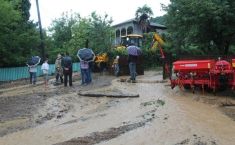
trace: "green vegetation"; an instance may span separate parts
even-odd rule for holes
[[[152,21],[159,24],[164,25],[165,25],[165,17],[164,16],[160,16],[158,17],[152,18],[151,21]]]
[[[169,6],[162,6],[167,13],[166,15],[160,17],[152,18],[153,13],[151,8],[146,5],[137,9],[135,15],[145,33],[150,20],[167,26],[167,32],[161,36],[165,42],[163,47],[165,52],[169,52],[180,55],[222,55],[235,54],[235,2],[232,0],[226,0],[222,1],[218,0],[172,0]],[[75,60],[78,49],[85,47],[86,40],[89,40],[89,47],[93,49],[96,54],[100,53],[107,52],[111,58],[117,55],[128,55],[124,49],[116,50],[112,49],[112,43],[114,39],[114,31],[111,26],[113,20],[107,15],[101,16],[93,12],[89,17],[83,18],[78,14],[72,12],[62,14],[60,18],[55,19],[48,30],[43,31],[45,42],[45,52],[49,57],[50,63],[54,63],[57,53],[63,53],[68,51]],[[27,58],[33,55],[41,55],[41,50],[39,49],[40,43],[38,24],[29,20],[30,14],[30,4],[29,0],[0,0],[0,56],[1,58],[0,67],[19,66],[25,65]],[[143,55],[146,68],[160,65],[161,61],[158,49],[150,49],[153,33],[144,34],[143,47]]]
[[[113,39],[114,34],[111,26],[112,20],[106,14],[104,17],[98,16],[94,11],[89,18],[82,18],[77,14],[70,14],[66,13],[62,15],[62,17],[55,20],[53,22],[49,30],[52,34],[51,39],[52,46],[48,52],[51,56],[50,58],[56,57],[56,53],[60,52],[63,53],[67,50],[70,54],[74,54],[72,56],[76,58],[75,54],[76,54],[78,50],[85,47],[85,43],[87,39],[89,42],[89,47],[93,49],[93,50],[96,54],[98,53],[107,52],[111,47],[111,46]]]
[[[1,5],[0,6],[0,17],[1,21],[0,22],[0,55],[1,59],[0,63],[0,67],[9,66],[15,66],[24,65],[27,57],[30,54],[37,51],[37,46],[39,41],[38,30],[36,29],[36,25],[30,21],[29,20],[29,12],[30,4],[28,0],[22,0],[24,1],[16,0],[0,0]]]
[[[146,33],[147,31],[147,27],[150,23],[150,19],[149,21],[150,18],[153,14],[152,10],[149,6],[145,5],[142,7],[138,7],[137,11],[136,9],[135,17],[139,24],[140,24],[141,28],[143,31],[144,32]]]
[[[176,50],[178,54],[192,54],[209,55],[222,54],[226,55],[230,53],[231,47],[235,42],[235,24],[235,2],[232,0],[196,0],[171,0],[171,4],[164,8],[167,12],[165,18],[167,29],[171,39],[173,46]]]

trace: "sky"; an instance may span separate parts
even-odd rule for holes
[[[161,4],[168,5],[170,2],[170,0],[38,0],[39,2],[40,11],[42,26],[44,28],[48,28],[53,20],[60,17],[63,12],[68,12],[70,11],[79,13],[82,17],[86,17],[90,15],[95,10],[97,14],[103,16],[106,14],[113,19],[113,23],[111,24],[117,24],[135,17],[135,13],[138,8],[143,6],[146,4],[151,8],[154,14],[154,17],[163,15],[167,12],[162,11]],[[30,19],[36,22],[38,21],[36,5],[36,0],[30,0],[31,4],[30,15]]]

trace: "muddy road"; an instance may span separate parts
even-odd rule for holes
[[[198,90],[194,95],[189,91],[182,91],[177,88],[171,90],[168,82],[161,80],[161,75],[159,72],[149,71],[143,76],[137,76],[137,83],[120,82],[120,79],[107,75],[94,74],[92,84],[85,86],[81,86],[79,76],[74,77],[73,87],[68,87],[64,88],[63,85],[53,85],[54,78],[50,80],[49,90],[44,90],[42,83],[40,80],[36,86],[28,85],[27,80],[18,81],[13,83],[1,84],[0,93],[0,145],[91,145],[95,144],[100,145],[198,145],[232,145],[235,141],[235,98],[231,91],[227,94],[219,94],[216,97],[211,94],[203,94]],[[138,94],[140,97],[133,97],[118,98],[106,96],[107,97],[91,97],[79,95],[84,92],[114,93],[127,94],[129,96]],[[121,77],[125,79],[129,77]]]

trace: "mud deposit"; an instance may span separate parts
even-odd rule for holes
[[[235,121],[235,106],[222,106],[224,107],[220,107],[220,110],[224,113]]]
[[[51,77],[50,85],[50,89],[45,91],[42,84],[42,78],[38,78],[38,81],[36,85],[29,85],[29,80],[27,79],[4,83],[1,84],[0,95],[0,136],[2,136],[21,130],[36,126],[54,118],[60,118],[70,110],[74,106],[68,103],[72,98],[63,98],[59,101],[60,103],[54,104],[49,108],[42,114],[38,113],[38,108],[43,108],[48,107],[46,103],[50,98],[54,99],[54,98],[58,99],[58,97],[77,91],[77,86],[81,90],[89,90],[92,88],[98,88],[110,85],[113,78],[113,76],[101,81],[97,78],[92,85],[84,87],[79,85],[79,76],[73,79],[76,80],[73,87],[64,88],[62,84],[55,86],[53,77]]]
[[[221,93],[216,96],[209,93],[204,94],[199,90],[194,94],[189,91],[176,88],[172,91],[167,80],[162,81],[162,77],[160,73],[155,71],[148,71],[142,76],[137,76],[137,80],[134,84],[127,81],[129,76],[118,78],[109,75],[93,74],[93,83],[85,86],[80,85],[80,79],[79,74],[75,74],[73,83],[73,87],[65,87],[62,85],[53,85],[54,78],[50,78],[49,89],[45,90],[40,77],[37,85],[29,85],[27,80],[21,80],[0,85],[0,145],[91,145],[95,144],[100,145],[232,145],[235,141],[235,110],[234,106],[235,102],[234,97],[232,92]],[[93,97],[84,96],[84,92],[92,96]],[[138,95],[137,98],[132,96]]]
[[[109,140],[127,132],[143,126],[144,126],[147,121],[150,121],[148,120],[144,122],[140,122],[132,124],[126,125],[116,128],[110,128],[109,130],[101,132],[95,132],[91,134],[88,136],[75,138],[65,142],[56,144],[54,145],[93,145],[99,143],[103,141]]]
[[[7,135],[5,134],[11,133],[17,130],[21,130],[26,128],[34,126],[34,123],[32,119],[33,118],[33,114],[32,113],[36,111],[37,107],[41,107],[39,106],[42,105],[43,100],[47,98],[43,96],[23,96],[21,97],[17,96],[13,96],[11,97],[0,97],[0,108],[1,112],[0,117],[0,125],[1,127],[0,132],[0,136]],[[13,126],[7,126],[7,122],[10,121]],[[1,124],[5,124],[6,122],[6,126]],[[14,125],[15,123],[15,127]]]

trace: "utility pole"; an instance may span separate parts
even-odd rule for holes
[[[40,45],[41,53],[43,60],[45,59],[44,44],[44,39],[43,35],[41,22],[40,13],[38,0],[36,0],[37,12],[38,16],[38,20],[40,33],[40,41],[41,39]]]

